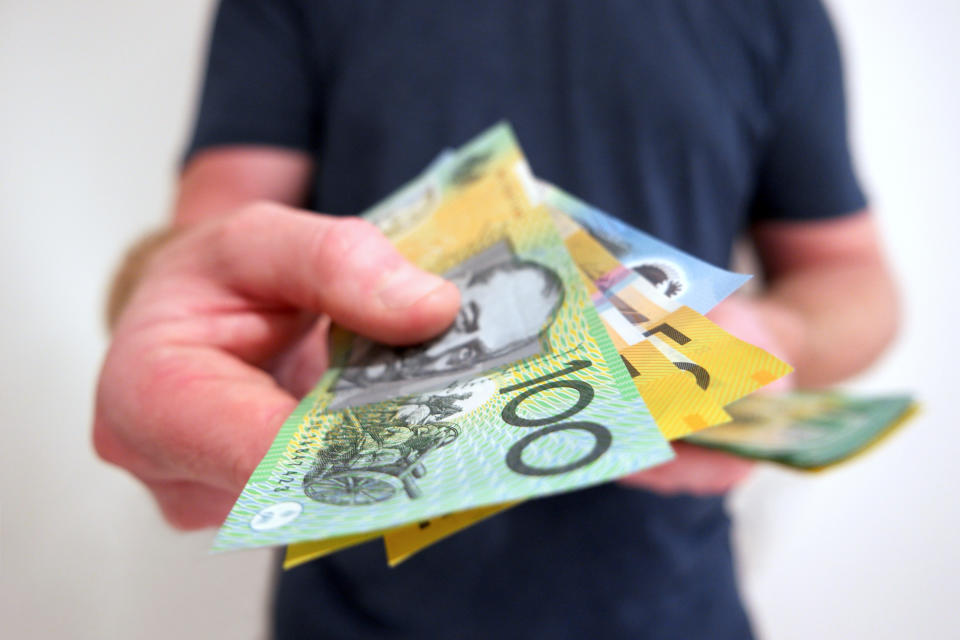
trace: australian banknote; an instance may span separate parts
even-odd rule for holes
[[[330,370],[285,423],[263,462],[258,466],[217,537],[215,549],[251,547],[369,533],[458,511],[570,490],[605,481],[669,460],[673,453],[653,421],[594,310],[580,276],[539,199],[540,192],[508,127],[498,126],[437,163],[428,174],[370,213],[402,253],[424,268],[447,275],[461,287],[462,309],[450,330],[416,349],[393,349],[364,342],[338,331]]]
[[[785,394],[769,394],[750,396],[730,405],[728,409],[734,421],[690,436],[686,441],[722,450],[747,458],[772,461],[802,469],[819,469],[833,465],[861,453],[905,423],[917,410],[916,402],[908,395],[861,397],[834,392],[796,392]]]
[[[656,305],[671,311],[685,305],[702,314],[706,313],[749,280],[752,276],[727,271],[695,257],[652,236],[580,200],[550,183],[541,182],[544,200],[553,208],[562,211],[581,226],[627,269],[641,276],[644,296]]]

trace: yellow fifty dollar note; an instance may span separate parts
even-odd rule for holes
[[[340,550],[350,547],[381,537],[382,532],[371,532],[362,534],[342,536],[328,539],[295,543],[287,546],[283,565],[283,569],[290,569],[305,563],[325,556]]]
[[[733,336],[702,315],[687,307],[681,307],[644,333],[652,340],[656,339],[658,348],[679,367],[687,369],[697,380],[701,387],[721,405],[725,406],[792,372],[793,368],[766,351]],[[635,366],[640,366],[647,351],[638,344],[621,351],[621,355]],[[677,358],[670,358],[671,354],[677,354]]]
[[[389,565],[393,567],[402,562],[418,551],[478,522],[503,511],[520,503],[515,501],[507,503],[467,510],[428,520],[421,523],[396,528],[384,534],[384,538]]]
[[[677,439],[697,431],[729,421],[730,417],[719,403],[700,386],[694,376],[679,368],[655,346],[650,339],[631,346],[621,352],[628,370],[662,433],[669,440]],[[629,350],[630,358],[624,355]]]

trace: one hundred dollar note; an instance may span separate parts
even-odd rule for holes
[[[462,308],[452,327],[438,338],[412,349],[389,348],[336,333],[330,370],[284,424],[270,450],[253,474],[214,542],[214,550],[272,545],[369,533],[462,510],[571,490],[610,480],[669,460],[674,455],[652,419],[595,312],[581,278],[539,198],[540,193],[509,128],[501,124],[435,164],[430,172],[370,214],[404,255],[426,269],[445,274],[461,288]]]
[[[917,410],[917,403],[908,395],[861,397],[828,391],[824,392],[799,392],[750,396],[730,405],[728,409],[734,421],[690,436],[686,440],[692,443],[722,450],[742,457],[776,462],[799,469],[814,470],[828,467],[858,455],[868,449],[904,424]]]

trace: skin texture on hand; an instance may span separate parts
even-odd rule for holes
[[[295,391],[324,367],[327,318],[371,338],[391,344],[415,343],[436,335],[451,323],[460,305],[457,287],[406,262],[375,227],[356,218],[334,218],[304,212],[277,204],[255,203],[182,229],[176,237],[154,254],[119,320],[98,382],[93,440],[101,457],[130,471],[150,488],[168,521],[182,529],[220,524],[285,418],[298,403],[294,393],[279,384],[271,371]]]

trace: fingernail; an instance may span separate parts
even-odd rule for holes
[[[405,264],[386,276],[378,294],[381,301],[384,306],[391,309],[400,309],[409,307],[445,284],[446,280],[408,264]]]

